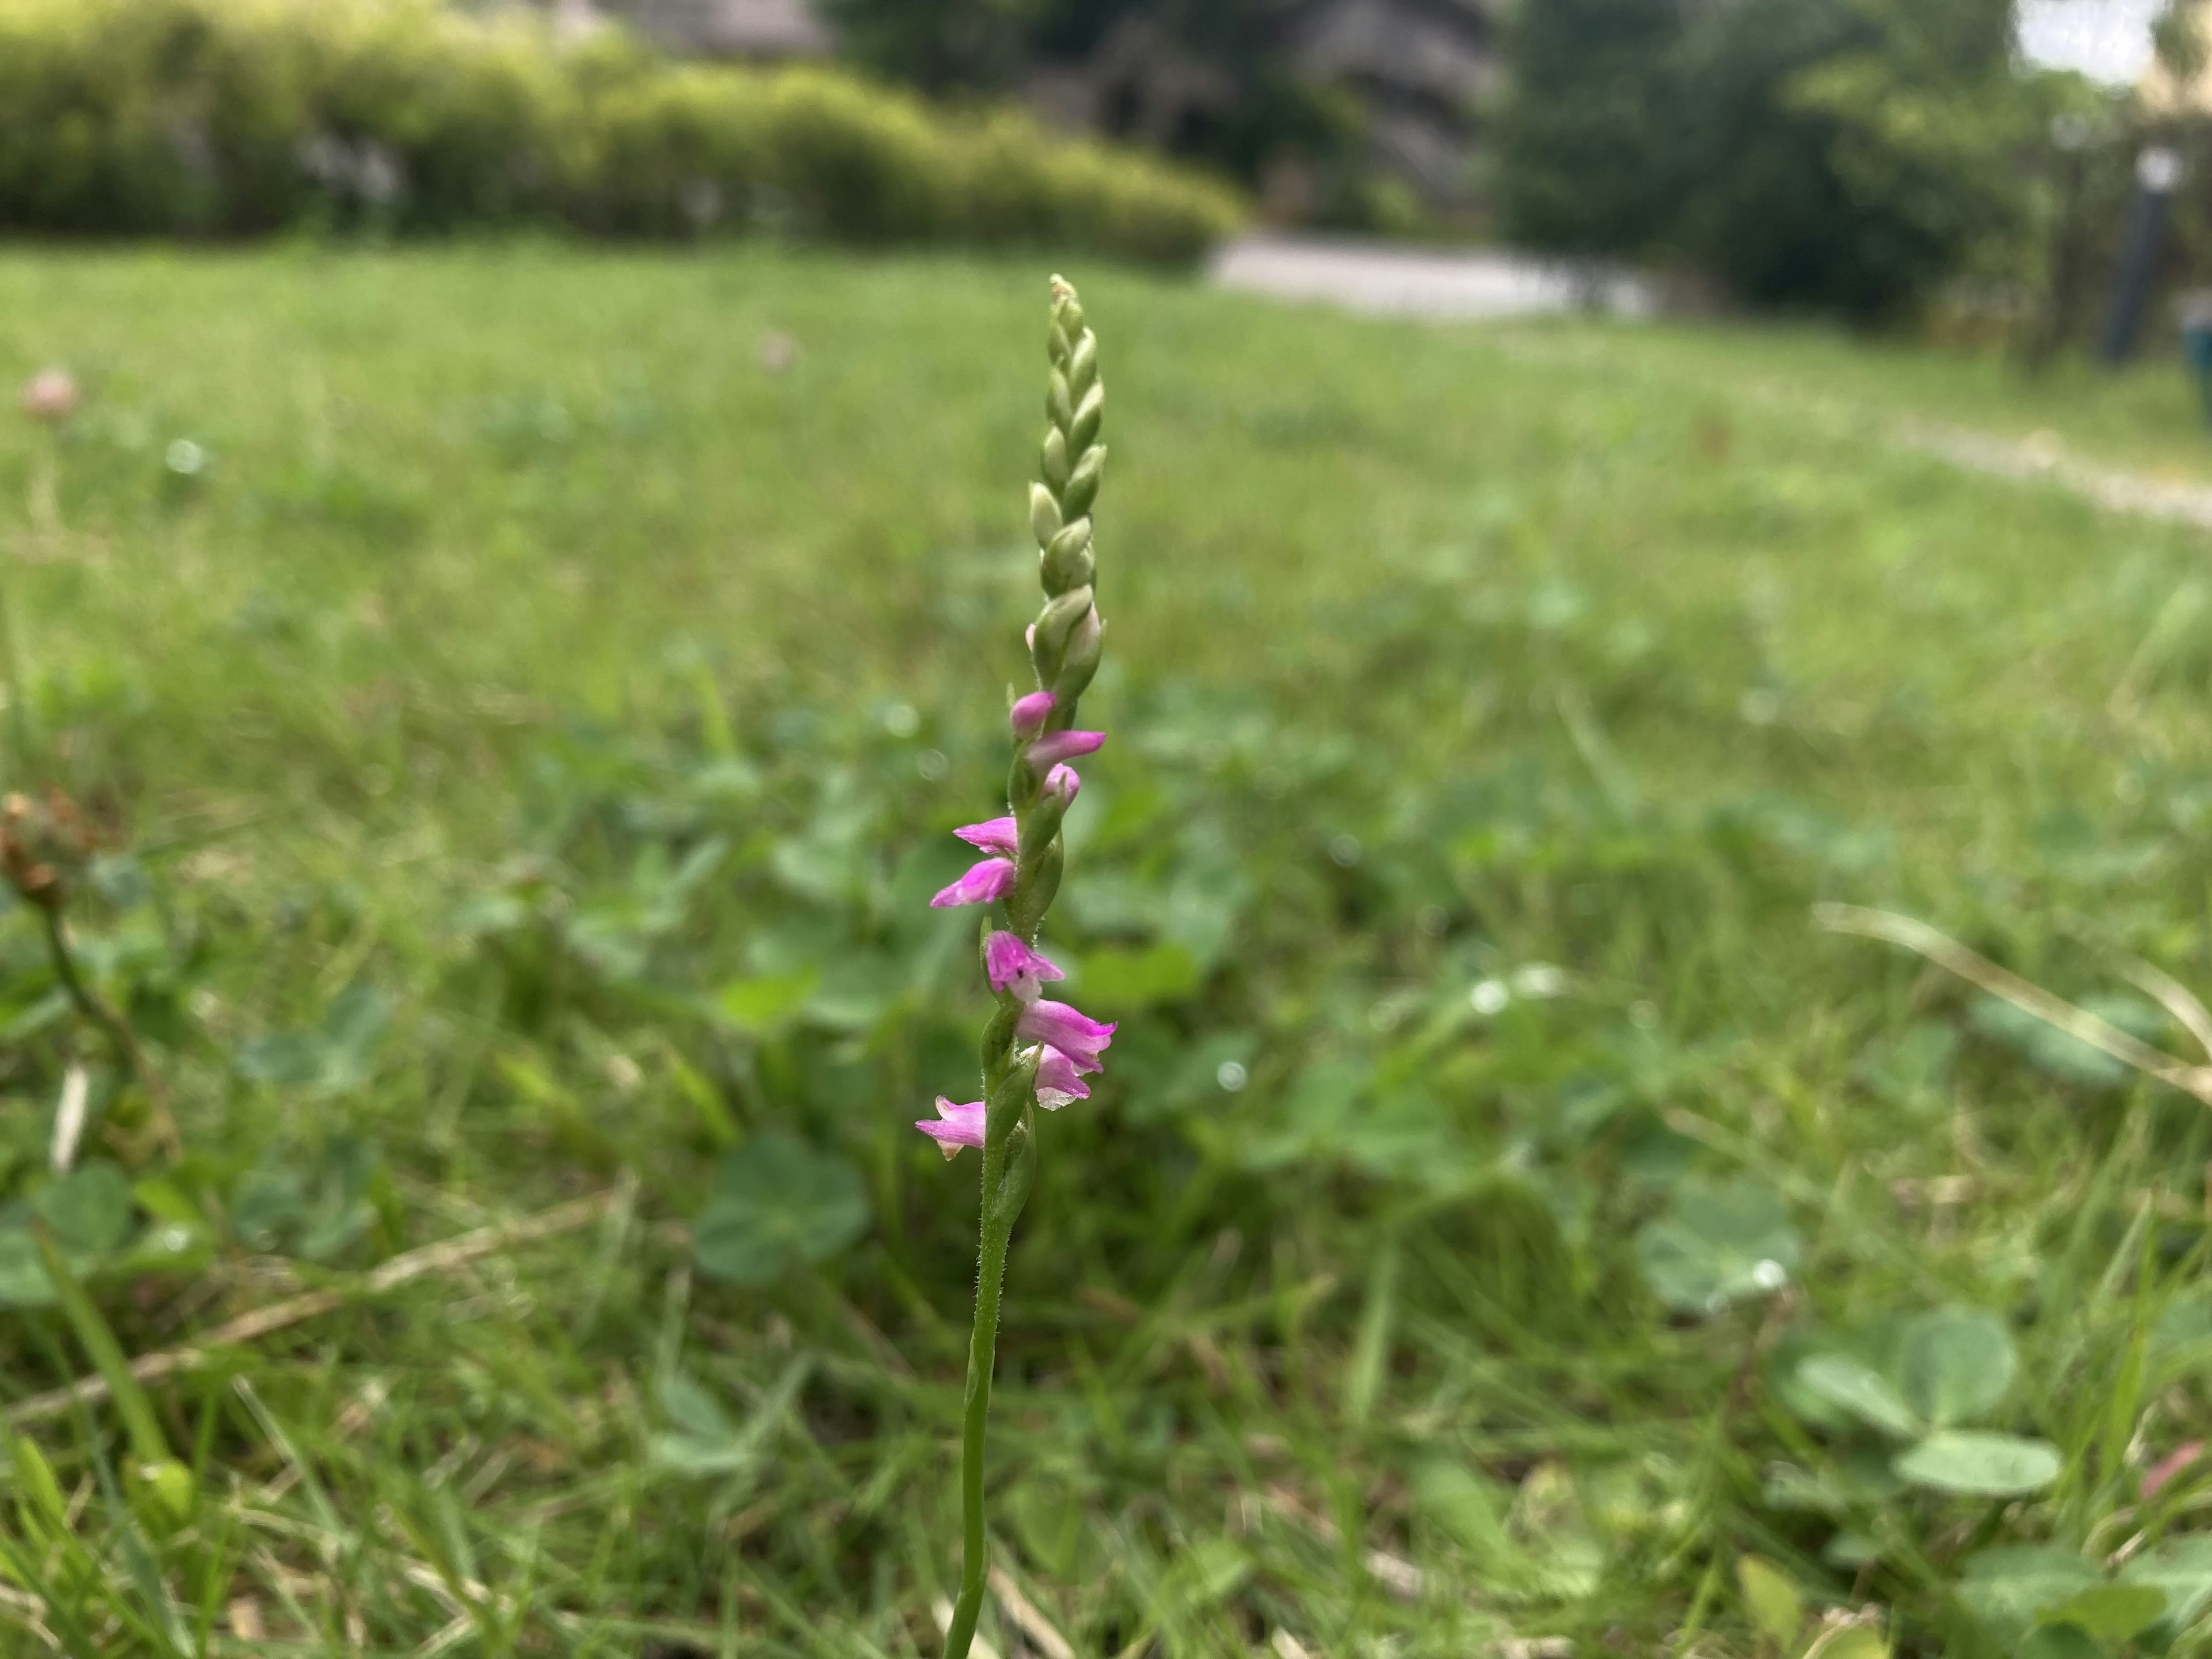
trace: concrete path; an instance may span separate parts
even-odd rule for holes
[[[1322,303],[1363,313],[1453,321],[1482,321],[1583,313],[1642,319],[1658,311],[1657,293],[1649,282],[1619,269],[1548,261],[1497,250],[1439,251],[1354,240],[1255,234],[1229,244],[1216,256],[1207,274],[1217,287],[1280,300]],[[2021,441],[1956,427],[1910,422],[1896,429],[1892,441],[1970,471],[2018,483],[2051,484],[2085,497],[2106,510],[2212,529],[2212,486],[2172,483],[2100,465],[2068,452],[2056,438],[2044,434]]]
[[[1208,275],[1221,288],[1286,300],[1318,301],[1365,313],[1455,320],[1490,320],[1582,312],[1641,318],[1656,312],[1656,297],[1650,284],[1630,273],[1490,250],[1437,251],[1346,240],[1258,234],[1228,244],[1213,259]]]
[[[1937,457],[1963,470],[2017,482],[2050,483],[2086,498],[2106,510],[2212,529],[2212,486],[2169,482],[2100,465],[2069,453],[2054,436],[2041,434],[2018,441],[1957,428],[1910,423],[1899,428],[1895,438],[1901,447]]]

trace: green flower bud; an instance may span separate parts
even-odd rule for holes
[[[1076,417],[1066,377],[1059,370],[1054,368],[1048,379],[1046,413],[1054,426],[1063,431],[1069,430]],[[1088,443],[1087,440],[1072,441],[1071,448],[1079,453]]]
[[[1058,673],[1051,686],[1059,707],[1072,710],[1077,699],[1087,689],[1097,672],[1103,648],[1103,621],[1092,609],[1072,633]]]
[[[1091,611],[1093,598],[1091,586],[1076,587],[1049,600],[1035,625],[1032,657],[1040,684],[1049,688],[1057,682],[1066,654],[1070,635],[1082,618]]]
[[[1047,592],[1060,592],[1090,584],[1096,567],[1091,551],[1092,528],[1090,518],[1079,518],[1054,535],[1042,553],[1041,578]]]
[[[1060,492],[1061,512],[1069,518],[1079,517],[1088,513],[1097,496],[1101,483],[1107,450],[1102,446],[1094,445],[1084,452]]]
[[[1017,857],[1021,865],[1035,864],[1057,837],[1069,802],[1068,798],[1048,791],[1040,792],[1021,826]]]
[[[1008,1131],[1033,1097],[1037,1059],[1034,1054],[1007,1066],[1001,1079],[987,1091],[987,1139],[996,1139]]]
[[[1042,447],[1042,469],[1046,486],[1056,493],[1063,489],[1070,477],[1069,453],[1065,435],[1058,428],[1048,428]]]
[[[1079,397],[1084,394],[1097,380],[1098,363],[1098,349],[1095,335],[1086,331],[1076,343],[1067,362],[1066,374],[1073,392]]]
[[[1068,362],[1073,350],[1070,337],[1054,319],[1048,327],[1048,362],[1054,366],[1064,366]]]
[[[1072,451],[1079,454],[1090,447],[1097,437],[1103,420],[1104,393],[1103,383],[1095,383],[1084,396],[1070,420],[1064,423]],[[1054,387],[1065,394],[1066,381],[1055,374]]]
[[[1034,861],[1023,864],[1015,888],[1005,900],[1012,930],[1024,938],[1033,938],[1055,896],[1061,878],[1064,860],[1063,845],[1056,836],[1040,851]]]
[[[1061,531],[1063,521],[1060,507],[1053,493],[1043,485],[1032,483],[1030,500],[1030,519],[1033,533],[1040,547],[1050,545]]]
[[[1002,1002],[987,1024],[980,1045],[982,1065],[988,1088],[990,1080],[1004,1074],[1001,1070],[1012,1051],[1020,1011],[1018,1007]]]

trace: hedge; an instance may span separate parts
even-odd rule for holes
[[[690,236],[763,229],[845,241],[1024,242],[1166,261],[1188,261],[1236,227],[1240,206],[1231,192],[1201,176],[1133,153],[1049,137],[1020,113],[951,114],[887,88],[826,69],[762,70],[668,62],[611,27],[566,44],[531,18],[465,16],[425,0],[0,0],[0,233],[242,236],[301,225],[415,234],[514,222],[562,222],[599,235]]]

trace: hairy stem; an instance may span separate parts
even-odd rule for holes
[[[959,1593],[946,1638],[945,1659],[967,1659],[986,1588],[988,1557],[984,1507],[984,1454],[1004,1272],[1012,1217],[1002,1213],[998,1198],[1007,1161],[1004,1142],[984,1151],[977,1292],[964,1399],[961,1477],[963,1533],[963,1571]]]

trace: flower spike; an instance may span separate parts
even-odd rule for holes
[[[1028,506],[1044,604],[1024,635],[1036,687],[1014,700],[1008,715],[1013,744],[1007,816],[963,827],[957,834],[990,856],[934,897],[935,907],[1004,902],[1006,926],[986,927],[982,963],[999,1005],[982,1040],[983,1100],[962,1105],[939,1098],[937,1119],[917,1124],[950,1155],[963,1145],[981,1147],[983,1193],[975,1307],[964,1409],[962,1456],[963,1561],[960,1586],[943,1648],[945,1659],[969,1659],[988,1577],[983,1454],[1005,1263],[1011,1233],[1034,1181],[1041,1109],[1054,1112],[1091,1094],[1084,1076],[1099,1072],[1115,1030],[1041,994],[1062,971],[1036,949],[1036,939],[1065,873],[1061,823],[1081,786],[1068,762],[1099,750],[1105,733],[1076,729],[1079,701],[1098,671],[1105,631],[1097,608],[1099,551],[1094,514],[1107,455],[1097,441],[1105,405],[1097,343],[1074,289],[1056,276],[1051,284],[1046,431]]]

